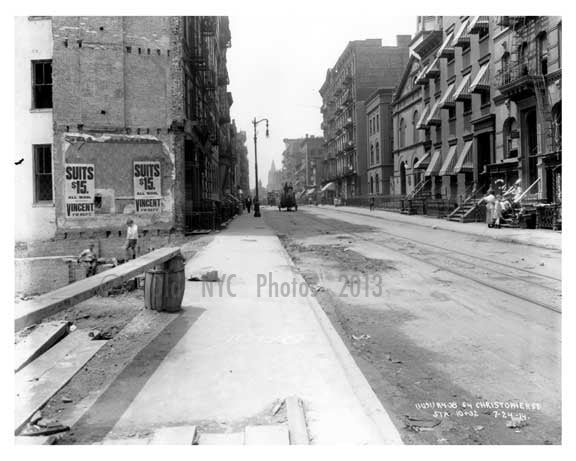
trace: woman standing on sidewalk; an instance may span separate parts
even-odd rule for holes
[[[487,191],[487,195],[480,200],[477,204],[486,203],[486,222],[489,228],[493,228],[494,219],[494,215],[496,203],[496,197],[495,197],[492,189],[491,188]]]

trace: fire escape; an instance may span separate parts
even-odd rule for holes
[[[499,91],[511,100],[517,102],[533,95],[536,100],[537,119],[539,123],[537,146],[535,151],[528,152],[528,162],[535,164],[540,160],[545,164],[552,165],[553,171],[561,167],[561,147],[558,140],[557,131],[553,118],[547,80],[548,66],[547,49],[543,49],[541,37],[548,32],[548,18],[544,16],[507,16],[500,18],[500,25],[510,27],[513,31],[507,44],[510,58],[509,62],[503,63],[497,75],[496,80]],[[525,204],[530,208],[539,201],[535,193],[526,197]],[[525,192],[538,190],[535,186],[543,179],[540,175],[528,185]],[[547,197],[559,211],[559,205],[556,201],[559,194],[553,192],[553,197]],[[551,177],[552,185],[552,190],[557,191],[559,186],[555,175]],[[556,227],[557,215],[548,219],[555,222],[552,227]],[[547,224],[541,227],[550,227]]]

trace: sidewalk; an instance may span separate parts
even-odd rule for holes
[[[376,209],[371,212],[368,208],[348,206],[336,207],[328,205],[320,205],[318,208],[382,218],[390,221],[401,222],[414,225],[476,235],[508,242],[539,247],[548,249],[561,250],[562,246],[562,233],[555,231],[543,229],[516,229],[510,228],[492,229],[487,227],[485,223],[459,223],[433,217],[418,215],[405,215],[394,212],[380,210]],[[309,207],[313,209],[317,207]]]
[[[218,284],[212,283],[215,292],[210,296],[204,283],[187,281],[182,314],[176,320],[184,331],[178,339],[165,338],[175,343],[116,423],[106,438],[120,438],[123,434],[165,426],[200,425],[207,422],[230,426],[246,421],[271,408],[277,400],[294,394],[303,400],[312,444],[401,444],[400,435],[316,300],[306,293],[306,285],[279,241],[262,220],[244,214],[234,220],[227,230],[216,236],[213,241],[187,263],[186,275],[218,270],[220,278],[225,273],[222,296],[218,292]],[[269,283],[270,275],[279,287],[278,297]],[[281,287],[290,285],[290,293],[283,297]],[[301,288],[305,296],[298,293]]]

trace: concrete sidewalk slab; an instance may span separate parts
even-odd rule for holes
[[[364,215],[412,225],[445,230],[489,238],[511,243],[527,245],[548,249],[561,250],[562,246],[562,232],[543,229],[524,229],[504,228],[498,229],[488,228],[485,223],[460,223],[432,217],[419,215],[405,215],[389,211],[375,209],[374,211],[361,207],[346,206],[338,207],[326,205],[317,206],[302,206],[303,211],[309,208],[359,215]]]
[[[254,419],[271,412],[274,402],[288,395],[297,395],[304,401],[311,444],[402,444],[400,435],[317,302],[307,291],[307,286],[279,241],[262,220],[245,215],[238,218],[186,265],[187,275],[208,269],[219,271],[221,282],[187,282],[182,317],[186,317],[190,309],[203,309],[202,314],[175,345],[148,380],[109,433],[109,437],[129,431],[176,425],[196,425],[201,429],[203,422],[215,422],[233,429],[253,425]],[[208,288],[210,283],[215,291],[210,295]]]

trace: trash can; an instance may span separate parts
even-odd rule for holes
[[[174,258],[168,263],[168,267],[165,272],[164,291],[164,302],[163,309],[168,312],[177,312],[181,309],[181,305],[184,294],[185,286],[185,268],[184,259],[181,255]]]
[[[164,307],[164,289],[166,276],[166,272],[163,270],[150,270],[146,272],[145,279],[145,291],[144,295],[145,299],[145,308],[158,311],[162,311]]]

